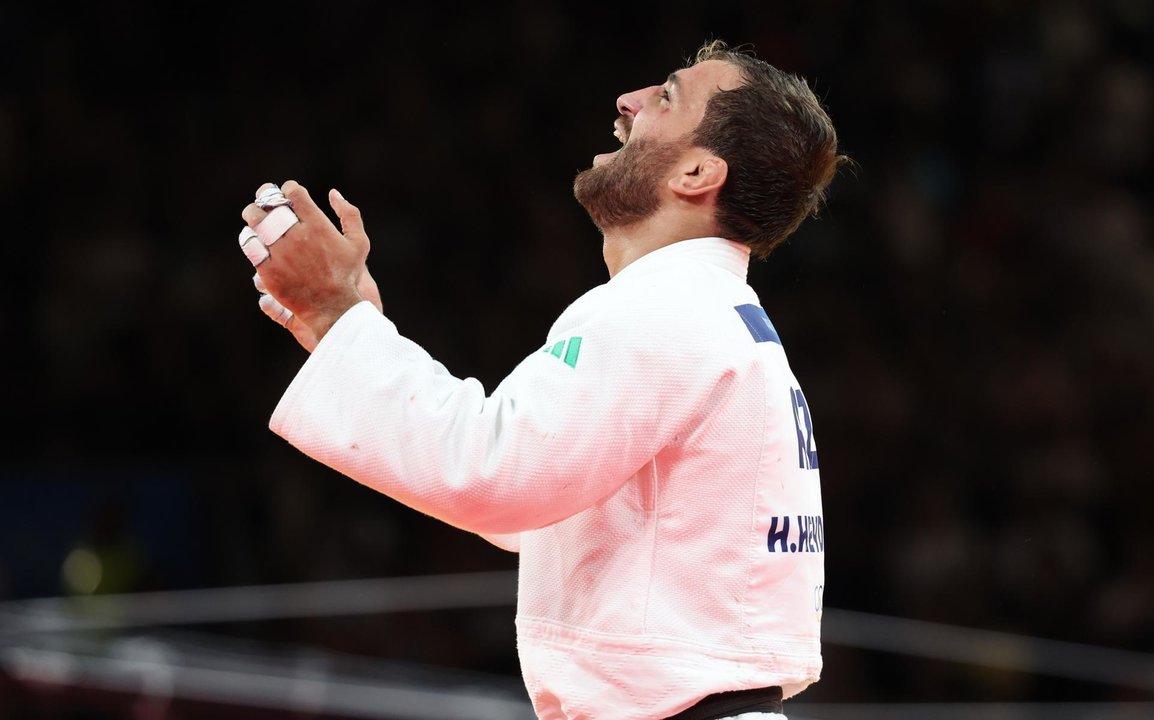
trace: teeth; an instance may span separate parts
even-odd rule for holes
[[[623,144],[625,143],[626,139],[620,129],[615,128],[614,133],[614,137],[616,138]]]

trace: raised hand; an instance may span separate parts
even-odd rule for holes
[[[258,203],[249,204],[241,213],[248,227],[241,235],[242,249],[258,269],[253,281],[261,293],[260,306],[264,313],[290,331],[300,344],[311,352],[327,331],[345,311],[362,300],[370,300],[380,311],[382,307],[378,289],[365,264],[370,245],[359,210],[333,189],[329,194],[329,201],[341,222],[343,235],[313,201],[305,188],[294,181],[288,181],[278,193],[275,185],[265,184],[257,191]],[[278,203],[287,203],[288,207],[278,207]]]

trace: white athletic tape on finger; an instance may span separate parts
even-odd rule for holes
[[[279,186],[270,184],[269,186],[258,193],[255,202],[258,204],[274,196],[278,195],[283,196],[284,194]]]
[[[240,232],[238,239],[241,249],[254,267],[258,265],[269,257],[269,251],[259,239],[257,233],[251,228],[247,226]]]
[[[258,303],[262,311],[273,320],[282,326],[286,326],[289,321],[293,318],[293,313],[286,308],[271,295],[265,294],[260,297]]]
[[[291,227],[299,222],[299,217],[287,206],[280,206],[273,209],[255,228],[260,240],[266,247],[270,247],[282,237]]]
[[[256,290],[262,294],[268,294],[268,290],[258,272],[253,277],[254,287],[255,285]]]
[[[283,193],[279,185],[272,183],[265,183],[258,190],[255,197],[259,200],[262,197],[271,193]]]
[[[256,203],[261,209],[268,210],[275,207],[284,206],[292,207],[292,203],[283,193],[277,192],[275,193],[267,193],[256,200]]]

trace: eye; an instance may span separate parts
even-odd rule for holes
[[[660,99],[668,103],[671,100],[668,88],[662,88],[661,92],[659,95]]]

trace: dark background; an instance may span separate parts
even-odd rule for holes
[[[1154,246],[1151,241],[1154,7],[1140,0],[1033,2],[762,2],[729,3],[597,4],[518,2],[467,5],[348,3],[248,5],[31,5],[0,8],[0,201],[4,207],[4,427],[0,491],[0,599],[68,594],[60,568],[73,548],[92,547],[106,559],[100,593],[508,569],[517,559],[465,533],[442,526],[317,465],[266,430],[267,417],[306,353],[258,311],[249,264],[236,246],[241,210],[261,183],[298,179],[319,199],[333,186],[362,208],[387,315],[459,376],[476,376],[490,389],[526,354],[539,350],[551,321],[578,295],[606,279],[597,232],[570,194],[573,175],[616,144],[611,128],[618,94],[660,81],[708,38],[753,44],[761,58],[810,79],[856,165],[835,180],[827,209],[750,274],[814,409],[828,532],[826,605],[1147,652],[1154,650],[1154,531],[1151,527],[1154,415]],[[209,628],[220,634],[517,675],[511,608],[315,620],[254,622]],[[811,701],[1151,699],[1137,691],[826,647],[826,677],[804,696]]]

